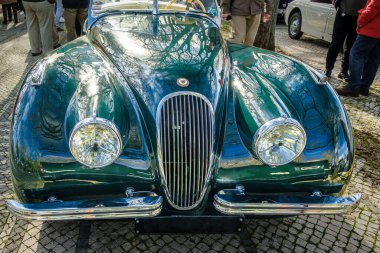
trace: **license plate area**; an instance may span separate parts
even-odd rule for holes
[[[135,232],[138,234],[183,234],[188,233],[217,234],[221,233],[230,234],[239,233],[243,230],[244,222],[244,216],[165,216],[161,217],[149,218],[135,219]]]

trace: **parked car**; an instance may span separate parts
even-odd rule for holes
[[[293,0],[288,6],[286,10],[285,17],[285,21],[288,27],[288,33],[291,39],[299,39],[304,33],[326,41],[331,43],[334,22],[335,18],[336,11],[333,5],[330,0]]]
[[[287,56],[253,47],[230,43],[223,39],[218,25],[219,9],[214,1],[198,1],[98,0],[90,5],[86,35],[52,52],[34,66],[23,81],[14,110],[10,136],[10,165],[13,183],[17,199],[8,201],[8,207],[13,214],[25,219],[48,220],[140,218],[153,217],[149,222],[160,220],[163,225],[153,227],[160,230],[169,230],[181,220],[193,222],[196,217],[204,221],[198,231],[228,229],[221,222],[232,218],[240,224],[245,215],[290,215],[343,213],[356,206],[361,194],[343,196],[344,190],[350,179],[354,160],[354,148],[351,126],[346,111],[333,89],[316,70]],[[164,225],[174,219],[173,226]],[[215,219],[220,223],[208,226]]]

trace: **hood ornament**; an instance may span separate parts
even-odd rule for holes
[[[190,86],[189,85],[189,80],[185,78],[178,78],[177,81],[177,85],[183,88],[186,87]]]

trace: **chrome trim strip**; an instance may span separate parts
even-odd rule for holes
[[[21,203],[14,200],[8,200],[7,203],[8,208],[11,213],[23,219],[30,220],[38,220],[42,221],[53,220],[67,220],[90,219],[104,219],[127,218],[154,217],[160,214],[162,209],[162,197],[150,192],[134,192],[132,197],[113,199],[94,200],[72,201],[58,201],[39,203],[30,203],[32,204]]]
[[[235,188],[231,190],[223,190],[214,195],[214,205],[215,209],[222,213],[230,215],[239,215],[243,214],[250,215],[315,215],[338,214],[342,214],[354,209],[358,206],[362,195],[359,193],[346,197],[336,197],[324,195],[304,197],[295,197],[282,196],[277,199],[274,196],[250,195],[239,194]],[[287,200],[282,202],[281,199]]]
[[[161,174],[163,188],[167,197],[169,204],[178,210],[190,210],[198,206],[202,201],[206,192],[208,183],[211,176],[214,137],[215,133],[214,124],[214,114],[211,102],[204,95],[194,92],[180,91],[165,96],[159,103],[156,114],[157,138],[157,145],[159,166],[159,170]],[[208,119],[210,127],[207,138],[208,142],[207,161],[200,161],[200,154],[203,154],[200,149],[206,146],[201,143],[205,142],[198,133],[202,127],[203,122],[205,113],[198,112],[202,108],[206,109],[210,119]],[[167,124],[171,124],[176,128],[189,127],[189,131],[185,133],[189,138],[182,139],[184,133],[178,134],[172,133],[172,141],[166,140],[169,136],[169,128],[166,134],[165,129],[162,129],[163,123]],[[171,116],[172,120],[166,120],[164,107],[169,103],[173,106],[169,109],[173,112]],[[175,164],[164,164],[163,158],[163,151],[170,159],[174,158],[174,161],[179,161]],[[197,146],[198,150],[186,150],[187,146],[186,141],[189,141],[191,146]],[[186,186],[180,185],[183,181],[187,182]],[[162,145],[169,146],[171,142],[173,147],[162,147]],[[184,117],[187,120],[185,125],[182,121]],[[185,146],[185,157],[183,154],[183,146]],[[201,172],[202,168],[207,169],[207,171]],[[169,157],[173,151],[174,157]],[[198,155],[198,160],[192,159]],[[182,112],[182,99],[184,107]],[[188,168],[185,164],[189,163]],[[170,116],[169,112],[165,112]],[[174,176],[177,178],[169,178]],[[173,180],[176,180],[175,185]],[[174,99],[175,103],[172,105]],[[185,167],[183,171],[182,167]]]

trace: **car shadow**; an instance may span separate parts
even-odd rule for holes
[[[252,245],[247,245],[247,239],[240,234],[184,234],[156,235],[137,235],[134,231],[133,221],[82,221],[33,222],[29,223],[18,219],[12,229],[13,245],[7,244],[4,249],[28,249],[34,252],[171,252],[257,252],[302,252],[308,250],[317,250],[327,252],[356,252],[359,248],[368,252],[374,247],[376,237],[367,236],[376,233],[376,228],[368,226],[368,229],[363,230],[352,226],[357,222],[355,217],[360,216],[363,211],[360,207],[354,214],[341,216],[342,215],[305,216],[299,217],[250,220],[246,222],[247,231]],[[367,222],[371,222],[371,216]]]

